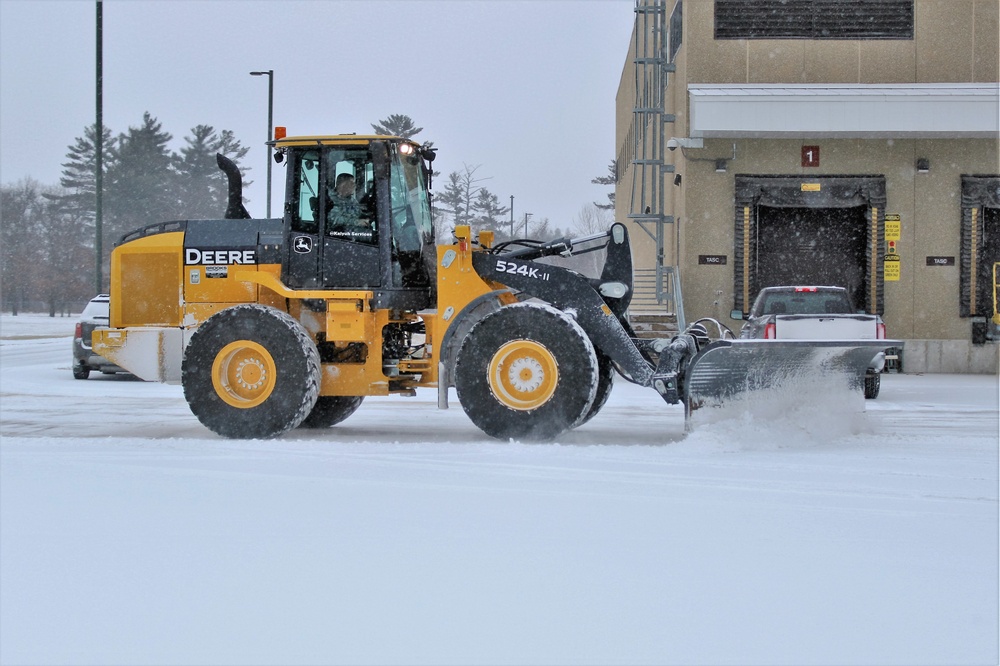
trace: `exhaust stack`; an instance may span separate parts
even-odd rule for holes
[[[226,175],[228,179],[228,199],[227,208],[224,217],[227,219],[250,219],[251,216],[244,206],[242,200],[242,178],[239,169],[233,161],[221,154],[217,154],[217,163],[219,167]]]

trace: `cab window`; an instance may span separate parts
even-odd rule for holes
[[[320,165],[319,152],[314,150],[297,153],[297,163],[294,170],[295,175],[294,192],[295,198],[292,204],[292,230],[296,232],[314,234],[318,234]]]
[[[377,224],[374,167],[371,155],[367,148],[350,148],[330,147],[324,155],[325,165],[324,173],[325,185],[325,234],[337,240],[377,245]]]
[[[432,244],[433,230],[430,211],[430,204],[424,180],[423,164],[414,150],[407,151],[402,148],[410,144],[402,144],[399,150],[394,152],[392,161],[390,191],[392,210],[393,235],[396,249],[402,252],[420,252],[422,243]]]

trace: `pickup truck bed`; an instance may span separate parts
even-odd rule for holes
[[[832,286],[780,286],[765,288],[760,291],[740,332],[741,339],[790,340],[880,340],[886,337],[884,323],[879,315],[854,312],[846,288]],[[867,399],[876,399],[880,389],[880,374],[885,364],[885,351],[879,351],[872,359],[864,378],[864,392]],[[743,319],[743,312],[733,311],[733,318]]]

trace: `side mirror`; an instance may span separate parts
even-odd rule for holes
[[[743,320],[743,312],[737,309],[733,309],[730,314],[730,318],[736,320]]]

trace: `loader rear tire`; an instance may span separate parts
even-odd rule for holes
[[[312,410],[317,400],[320,381],[320,358],[314,343],[300,323],[283,311],[255,304],[233,306],[213,315],[191,336],[182,364],[182,381],[185,397],[200,422],[214,432],[228,438],[253,439],[272,438],[298,426]]]
[[[537,441],[550,440],[579,423],[590,411],[598,385],[598,364],[593,345],[577,322],[552,306],[535,303],[519,303],[504,307],[484,317],[469,332],[459,351],[454,372],[456,392],[466,415],[485,433],[495,438]]]
[[[330,427],[345,420],[359,408],[363,400],[363,396],[320,396],[312,410],[302,422],[299,427],[303,428],[318,429]]]

